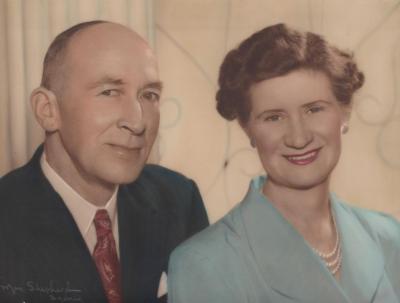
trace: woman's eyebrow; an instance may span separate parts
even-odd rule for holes
[[[267,109],[269,110],[264,110],[258,114],[257,114],[255,118],[258,119],[265,115],[266,114],[272,114],[281,113],[285,111],[282,109]]]

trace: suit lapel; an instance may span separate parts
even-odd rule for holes
[[[376,243],[366,231],[365,227],[363,227],[358,219],[349,208],[340,203],[336,197],[332,195],[331,200],[336,214],[338,225],[341,234],[343,258],[342,275],[342,283],[345,290],[352,302],[372,302],[374,296],[384,273],[384,259],[381,250]]]
[[[35,197],[34,201],[27,197],[27,202],[23,204],[25,208],[21,213],[25,213],[27,230],[21,232],[28,233],[24,238],[30,240],[26,242],[25,256],[32,273],[38,273],[30,278],[35,282],[47,284],[51,282],[57,284],[61,287],[68,285],[73,288],[79,291],[85,301],[106,302],[100,279],[97,273],[97,270],[86,245],[72,216],[60,197],[52,188],[42,173],[37,160],[36,167],[33,171],[30,194]]]
[[[317,255],[310,248],[301,236],[259,192],[261,186],[265,179],[255,179],[239,211],[249,246],[253,253],[255,261],[266,284],[277,292],[298,302],[322,302],[327,303],[350,302],[346,295]]]
[[[39,273],[33,277],[58,280],[62,283],[74,281],[73,286],[84,290],[84,301],[101,303],[106,302],[104,291],[95,264],[74,220],[61,198],[53,189],[41,171],[39,160],[44,146],[40,146],[26,168],[29,179],[27,183],[27,202],[23,204],[23,219],[29,227],[27,232],[22,230],[21,245],[26,253],[23,257],[27,260],[30,267],[23,270],[27,273],[32,272]],[[163,199],[160,195],[160,190],[155,188],[151,181],[140,178],[135,183],[128,186],[120,186],[117,199],[120,245],[120,260],[122,272],[122,285],[125,302],[142,301],[157,297],[157,292],[162,271],[166,271],[168,261],[166,251],[167,232],[168,228],[166,210],[160,206]],[[31,197],[36,197],[34,202]]]
[[[122,271],[123,291],[125,300],[129,302],[133,300],[144,301],[150,298],[156,298],[160,279],[162,271],[166,269],[167,261],[165,258],[167,227],[166,217],[158,206],[157,202],[162,198],[157,195],[158,191],[152,189],[150,185],[140,179],[129,187],[125,186],[121,186],[118,196],[118,213],[119,223],[120,247],[120,256]]]

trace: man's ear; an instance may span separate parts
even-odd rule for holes
[[[30,99],[31,105],[37,121],[45,131],[49,132],[53,132],[59,129],[60,125],[60,121],[59,108],[56,95],[51,91],[43,87],[39,87],[32,92]]]

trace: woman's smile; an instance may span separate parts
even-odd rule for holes
[[[307,165],[313,162],[317,159],[319,153],[322,148],[317,148],[300,154],[282,155],[291,163],[297,165]]]

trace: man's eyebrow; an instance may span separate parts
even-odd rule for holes
[[[156,89],[160,91],[161,91],[163,87],[163,83],[160,81],[156,81],[158,82],[153,82],[145,84],[142,89],[148,89],[148,88],[152,89]]]
[[[101,86],[106,84],[119,85],[123,85],[125,82],[121,79],[114,78],[107,76],[102,78],[101,79],[90,84],[89,83],[89,88],[93,88]]]
[[[106,76],[97,81],[93,82],[94,83],[89,84],[89,88],[94,88],[107,84],[116,85],[120,86],[125,84],[125,83],[122,79]],[[155,81],[157,82],[153,82],[145,84],[142,88],[143,89],[141,90],[150,88],[159,90],[161,91],[163,87],[163,83],[160,81]]]
[[[331,103],[323,99],[316,99],[316,100],[309,102],[303,105],[302,107],[306,108],[319,103]]]

